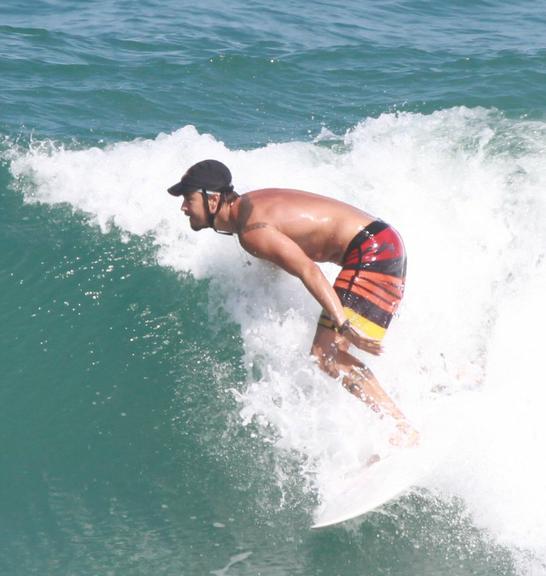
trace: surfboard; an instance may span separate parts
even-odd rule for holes
[[[426,469],[425,462],[419,449],[413,448],[394,452],[360,471],[340,480],[340,486],[333,496],[319,506],[315,511],[313,529],[326,527],[356,518],[376,509],[409,491],[419,479],[424,476]]]

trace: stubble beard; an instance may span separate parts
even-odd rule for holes
[[[207,225],[203,224],[197,224],[193,222],[190,219],[190,226],[193,231],[199,231],[207,227]]]

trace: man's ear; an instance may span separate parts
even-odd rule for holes
[[[209,209],[211,213],[212,214],[216,214],[220,200],[220,193],[208,193],[207,196],[207,200],[209,205]]]

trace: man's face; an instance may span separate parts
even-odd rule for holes
[[[194,191],[184,195],[184,200],[181,207],[181,211],[190,218],[190,226],[195,231],[208,227],[208,216],[205,208],[203,195],[201,191]]]

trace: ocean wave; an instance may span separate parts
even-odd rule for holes
[[[370,366],[431,443],[439,465],[422,483],[441,498],[461,498],[476,524],[519,555],[521,562],[545,562],[545,468],[539,456],[545,430],[541,410],[544,393],[539,332],[546,320],[541,298],[546,279],[546,213],[544,151],[546,138],[544,122],[508,119],[499,111],[480,108],[451,108],[430,114],[394,113],[365,119],[343,134],[324,132],[316,141],[277,143],[250,150],[231,149],[213,136],[188,125],[170,134],[91,148],[45,141],[4,142],[2,158],[9,166],[13,186],[29,202],[67,205],[86,214],[103,232],[114,226],[129,235],[153,237],[159,263],[211,281],[210,298],[218,301],[241,327],[249,377],[245,391],[236,393],[242,425],[255,422],[281,455],[297,454],[309,485],[321,497],[327,497],[336,474],[359,464],[386,442],[390,427],[318,372],[307,356],[319,308],[296,280],[243,252],[236,242],[205,231],[195,235],[179,211],[180,201],[167,196],[166,189],[194,162],[211,156],[230,165],[238,192],[267,186],[300,188],[341,199],[393,223],[402,234],[410,257],[406,298],[387,338],[388,353]],[[334,265],[322,268],[330,279],[336,274]]]

